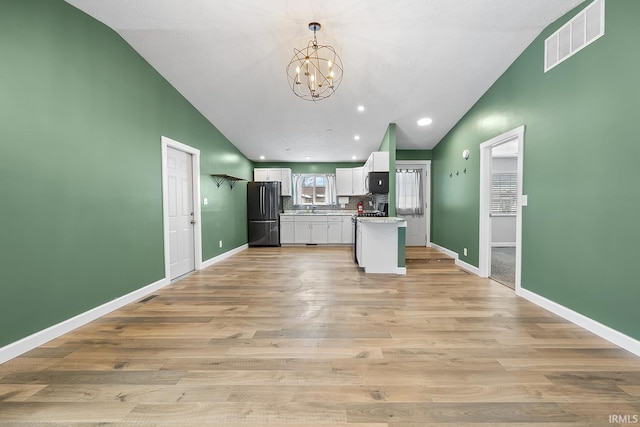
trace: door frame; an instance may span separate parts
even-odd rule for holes
[[[196,271],[202,269],[202,239],[200,199],[200,150],[197,149],[164,136],[161,136],[162,170],[162,197],[163,231],[165,279],[170,280],[170,242],[168,192],[168,181],[167,150],[169,147],[186,153],[191,155],[192,163],[192,177],[194,224],[194,266]]]
[[[522,243],[522,206],[526,206],[527,198],[523,193],[523,176],[524,138],[525,126],[523,125],[495,137],[480,144],[480,183],[479,248],[479,277],[489,277],[490,269],[491,245],[491,175],[492,147],[517,139],[518,145],[517,170],[517,196],[516,219],[516,255],[515,278],[515,291],[519,292],[521,288],[521,265]]]
[[[402,169],[404,165],[420,165],[426,172],[426,178],[423,183],[423,193],[425,205],[425,214],[424,214],[426,225],[426,234],[425,238],[426,242],[425,247],[431,247],[431,235],[430,231],[431,217],[431,160],[396,160],[395,168]]]

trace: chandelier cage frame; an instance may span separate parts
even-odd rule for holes
[[[306,48],[300,49],[294,48],[294,55],[287,67],[287,75],[290,87],[296,96],[306,100],[315,102],[327,98],[335,93],[342,81],[343,75],[343,66],[341,58],[332,46],[318,44],[316,34],[322,26],[316,22],[311,22],[308,28],[314,32],[313,40],[308,41]]]

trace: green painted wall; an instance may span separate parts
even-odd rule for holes
[[[432,150],[396,150],[396,160],[432,160]]]
[[[469,256],[463,261],[478,266],[478,242],[479,144],[522,124],[526,125],[524,147],[524,194],[528,195],[529,206],[523,208],[522,283],[523,287],[632,337],[640,340],[640,288],[634,268],[640,234],[637,217],[640,210],[640,188],[637,162],[640,157],[639,131],[637,126],[640,56],[635,54],[640,34],[637,18],[640,14],[640,3],[636,0],[618,0],[606,2],[606,27],[604,36],[547,73],[543,73],[543,41],[585,6],[579,7],[546,29],[500,78],[433,151],[433,194],[432,241],[461,254],[463,246],[470,248]],[[465,162],[460,155],[465,147],[471,151],[471,158]],[[456,176],[455,172],[466,167],[469,173]]]
[[[231,192],[227,186],[216,187],[209,173],[227,173],[250,179],[253,165],[133,50],[116,33],[61,0],[3,0],[0,16],[0,218],[0,272],[0,347],[156,281],[164,277],[161,201],[161,135],[201,149],[202,196],[209,198],[209,206],[203,208],[203,256],[204,260],[246,243],[246,183],[237,185]],[[221,238],[226,244],[221,251],[216,244]]]

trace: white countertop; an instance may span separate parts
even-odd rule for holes
[[[350,211],[342,210],[338,211],[326,210],[317,210],[315,213],[311,211],[306,211],[286,211],[279,215],[294,215],[298,216],[302,215],[317,216],[350,216],[354,215],[357,211]]]
[[[358,217],[357,220],[361,222],[372,223],[382,223],[386,224],[391,223],[398,223],[403,222],[406,220],[405,219],[397,217]]]

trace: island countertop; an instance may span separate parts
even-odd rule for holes
[[[396,223],[404,222],[405,220],[404,218],[394,217],[357,217],[358,221],[362,222],[371,223],[379,223],[383,224]]]

